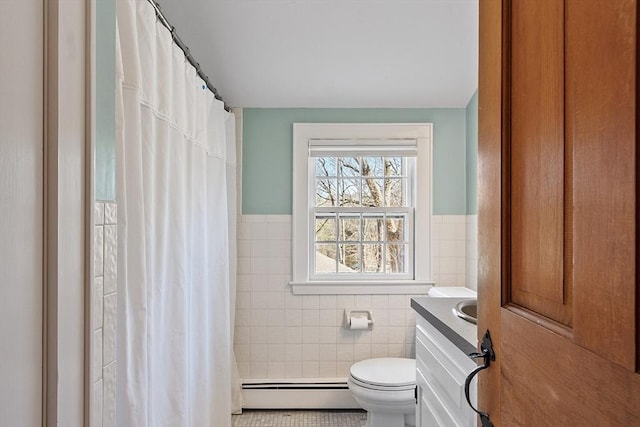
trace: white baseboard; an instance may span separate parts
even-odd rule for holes
[[[262,382],[255,380],[246,380],[243,384],[243,394],[245,403],[243,408],[248,409],[361,409],[360,405],[354,400],[347,386],[346,381],[326,382],[310,382],[304,380],[288,380],[284,382]]]

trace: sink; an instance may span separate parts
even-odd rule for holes
[[[464,320],[477,325],[477,300],[473,299],[466,299],[468,300],[463,300],[456,304],[455,308],[453,310],[454,314]]]

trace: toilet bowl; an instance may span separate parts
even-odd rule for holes
[[[403,358],[377,358],[360,361],[351,366],[347,384],[354,398],[367,412],[367,420],[366,427],[398,427],[415,426],[415,417],[416,405],[415,396],[416,374],[415,360]]]

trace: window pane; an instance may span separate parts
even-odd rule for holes
[[[326,207],[329,206],[337,206],[337,179],[323,178],[325,179],[316,179],[316,206]]]
[[[363,215],[363,236],[362,240],[365,241],[376,242],[383,241],[384,235],[384,217],[381,215]]]
[[[338,265],[339,272],[350,273],[356,273],[360,272],[361,268],[360,261],[360,244],[341,244],[337,246],[339,247],[340,261],[341,261]]]
[[[380,177],[384,177],[384,167],[385,163],[382,157],[363,157],[362,160],[362,176]]]
[[[364,272],[374,273],[377,272],[383,272],[383,266],[382,259],[383,255],[382,244],[363,244],[363,268]]]
[[[362,206],[373,207],[379,207],[384,206],[383,192],[384,190],[384,179],[379,179],[368,178],[363,180],[362,199]]]
[[[403,198],[403,185],[405,180],[400,178],[396,179],[387,178],[385,181],[385,206],[396,207],[405,206]]]
[[[396,215],[388,215],[386,222],[386,238],[388,242],[404,242],[405,240],[404,225],[405,227],[405,216]]]
[[[336,254],[336,245],[320,244],[316,244],[315,261],[315,274],[330,273],[336,273],[337,269]]]
[[[334,215],[316,215],[316,241],[322,241],[329,242],[336,241],[336,220]]]
[[[356,214],[357,215],[340,215],[339,220],[339,236],[338,240],[343,241],[360,241],[361,231],[361,223],[360,216]]]
[[[321,157],[316,159],[316,171],[315,176],[320,177],[333,177],[337,176],[337,158],[333,157]]]
[[[339,158],[338,165],[338,171],[341,176],[350,177],[356,177],[360,176],[360,169],[359,158],[355,157],[346,157],[344,158]]]
[[[386,271],[389,273],[406,273],[406,262],[405,262],[407,251],[407,245],[391,244],[387,245],[386,258]]]
[[[402,169],[403,162],[403,157],[386,157],[385,160],[385,171],[384,176],[403,176],[403,167]]]
[[[340,206],[360,206],[360,179],[339,179],[339,194]]]

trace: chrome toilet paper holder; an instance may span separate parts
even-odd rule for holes
[[[374,321],[373,317],[372,310],[356,309],[344,309],[344,327],[347,329],[354,329],[352,326],[351,321],[354,317],[358,318],[362,317],[366,317],[368,325],[368,329],[372,330],[374,325]]]

